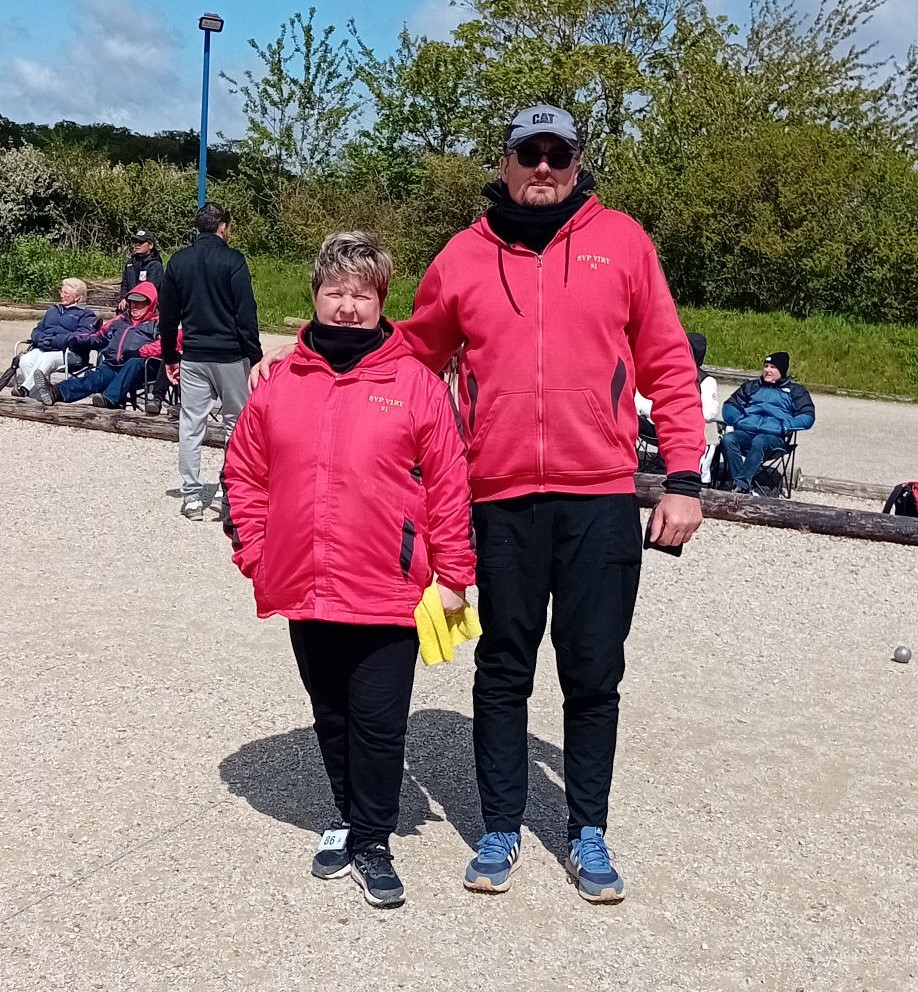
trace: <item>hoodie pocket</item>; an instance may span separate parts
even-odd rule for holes
[[[553,389],[545,392],[546,475],[587,477],[634,472],[637,463],[633,444],[624,435],[628,419],[619,424],[613,423],[611,406],[606,413],[588,390],[567,390]]]
[[[485,411],[479,402],[477,415],[480,425],[471,438],[469,449],[470,475],[472,479],[524,478],[530,479],[536,476],[538,451],[537,438],[536,401],[534,391],[500,393]]]

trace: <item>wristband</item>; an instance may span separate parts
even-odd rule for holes
[[[701,477],[699,472],[684,471],[669,474],[663,482],[663,489],[666,494],[672,494],[700,498],[701,486]]]

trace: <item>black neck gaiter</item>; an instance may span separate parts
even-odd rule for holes
[[[382,323],[374,328],[350,327],[324,324],[313,318],[303,333],[305,343],[313,350],[327,360],[332,369],[340,374],[353,368],[365,357],[382,346],[390,332]]]
[[[531,250],[541,254],[560,229],[585,203],[590,193],[595,187],[595,181],[589,172],[583,171],[580,176],[571,194],[559,204],[547,207],[535,207],[518,204],[510,198],[506,185],[501,179],[488,184],[483,188],[483,193],[494,205],[487,210],[488,223],[494,233],[509,245],[520,243]]]

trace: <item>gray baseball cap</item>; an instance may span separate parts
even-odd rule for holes
[[[549,134],[561,138],[573,151],[579,151],[581,146],[575,122],[571,115],[562,109],[551,105],[542,104],[520,110],[507,127],[505,135],[505,147],[508,151],[517,147],[528,138],[541,134]]]

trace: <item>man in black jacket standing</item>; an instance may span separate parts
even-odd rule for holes
[[[222,403],[222,417],[227,442],[248,395],[247,382],[249,366],[261,359],[256,306],[249,270],[244,256],[227,245],[231,213],[216,203],[207,203],[197,212],[195,223],[198,234],[194,244],[175,253],[167,265],[160,300],[160,331],[163,359],[172,382],[179,381],[177,338],[179,324],[183,326],[183,348],[180,374],[181,394],[179,429],[179,468],[182,481],[182,514],[191,520],[203,520],[203,488],[200,478],[201,448],[210,411],[216,399]],[[210,505],[222,517],[222,493]]]
[[[160,291],[162,286],[164,271],[160,254],[155,245],[155,239],[152,233],[144,229],[138,229],[131,237],[131,256],[125,265],[120,288],[118,310],[127,312],[127,295],[136,288],[139,283],[149,281]]]

